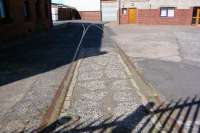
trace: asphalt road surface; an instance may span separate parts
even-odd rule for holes
[[[199,83],[200,75],[200,31],[198,27],[184,26],[147,26],[125,25],[126,26],[114,27],[114,26],[109,29],[113,31],[112,37],[131,59],[141,73],[144,77],[145,82],[151,84],[166,102],[174,101],[170,106],[175,106],[175,104],[181,105],[176,110],[183,109],[183,116],[182,120],[187,119],[186,125],[190,125],[195,116],[195,124],[200,125],[200,117],[198,109],[200,102],[200,81]]]

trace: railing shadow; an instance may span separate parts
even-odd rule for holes
[[[67,125],[68,126],[64,126],[58,130],[53,131],[51,131],[56,133],[63,132],[70,133],[91,132],[95,132],[97,131],[102,133],[103,132],[109,131],[115,133],[125,133],[138,132],[136,133],[148,132],[150,133],[155,131],[160,132],[164,131],[169,133],[173,133],[175,132],[180,133],[185,132],[192,133],[196,133],[200,132],[198,122],[199,118],[200,98],[195,97],[191,98],[180,99],[173,101],[173,100],[169,102],[164,104],[164,103],[154,107],[154,103],[149,103],[148,105],[144,106],[142,105],[138,107],[135,111],[128,115],[122,114],[124,115],[119,116],[116,118],[112,117],[112,116],[102,120],[100,119],[95,120],[90,123],[85,125],[86,124],[83,124],[88,122],[83,122],[75,124],[70,126],[66,123],[63,123]],[[61,124],[57,127],[62,126]]]
[[[150,115],[149,119],[145,122],[148,123],[153,116],[156,116],[156,119],[152,126],[151,125],[147,132],[153,132],[154,129],[157,128],[155,129],[159,132],[165,131],[169,133],[173,133],[175,132],[180,133],[184,132],[193,133],[193,132],[198,133],[200,132],[199,127],[198,121],[200,120],[199,112],[200,102],[200,98],[199,98],[196,96],[192,97],[194,98],[190,98],[188,97],[184,99],[180,99],[166,103],[158,108],[153,110]],[[139,130],[140,133],[144,129],[146,124]]]

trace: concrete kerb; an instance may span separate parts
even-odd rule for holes
[[[85,35],[85,30],[86,30],[83,24],[81,25],[83,29],[82,35],[75,53],[72,60],[72,63],[71,63],[67,72],[58,89],[48,109],[46,114],[45,114],[43,119],[42,120],[41,126],[39,127],[38,132],[42,131],[44,129],[54,122],[58,119],[60,114],[62,110],[63,105],[69,89],[72,81],[73,77],[77,64],[76,57],[77,59],[78,52],[82,43],[82,41]]]
[[[159,94],[151,87],[145,83],[140,74],[137,70],[135,66],[132,63],[129,58],[124,52],[121,48],[116,45],[116,47],[123,61],[127,67],[128,71],[129,71],[128,76],[132,79],[134,79],[133,85],[137,88],[137,92],[141,97],[143,101],[144,105],[145,104],[149,102],[157,102],[154,100],[159,98]]]
[[[47,113],[45,114],[40,127],[38,131],[40,132],[41,131],[45,128],[49,126],[50,124],[54,122],[58,119],[64,103],[66,95],[67,95],[70,85],[72,81],[74,72],[77,68],[77,64],[78,62],[76,61],[71,64],[70,65],[69,71],[67,73],[61,84],[56,93],[53,99],[51,104],[48,109]]]
[[[65,112],[68,108],[69,109],[71,102],[71,96],[72,98],[74,88],[76,84],[78,73],[79,67],[81,63],[81,61],[84,59],[81,59],[77,61],[76,69],[74,71],[72,79],[67,93],[66,97],[64,101],[64,104],[62,105],[64,105],[60,113],[60,117],[62,117],[64,113],[64,116],[66,115]]]
[[[165,104],[165,101],[162,101],[162,100],[159,95],[159,94],[152,86],[152,85],[147,84],[142,77],[142,75],[140,75],[140,73],[132,63],[129,58],[120,47],[116,44],[116,47],[118,51],[121,58],[125,64],[127,68],[128,74],[130,77],[131,81],[133,85],[137,90],[137,93],[141,96],[144,105],[149,102],[153,102],[157,105],[160,105]],[[175,117],[174,119],[172,115],[169,120],[171,122],[175,121]],[[176,122],[175,128],[178,129],[180,128],[180,125]],[[159,130],[160,125],[159,123],[157,127]],[[151,121],[154,122],[156,118],[155,118]]]

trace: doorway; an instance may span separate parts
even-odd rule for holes
[[[40,6],[41,2],[40,0],[37,0],[35,6],[37,19],[40,20],[41,18],[41,9],[40,11],[41,8],[41,4]]]
[[[200,25],[200,7],[195,7],[194,6],[193,11],[192,24],[198,25],[199,23]]]
[[[135,8],[129,8],[128,13],[128,20],[130,24],[136,24],[137,20],[137,9]]]

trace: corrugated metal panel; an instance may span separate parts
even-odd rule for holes
[[[117,13],[118,7],[117,2],[113,2],[107,3],[109,2],[103,2],[102,5],[102,20],[105,21],[117,21]]]
[[[51,12],[52,10],[52,14],[58,14],[58,8],[53,8],[53,6]]]
[[[53,21],[57,21],[58,19],[58,8],[56,7],[52,7],[51,12],[52,10],[52,19]]]
[[[57,21],[58,19],[58,14],[54,14],[54,16],[52,13],[52,19],[53,21]]]

